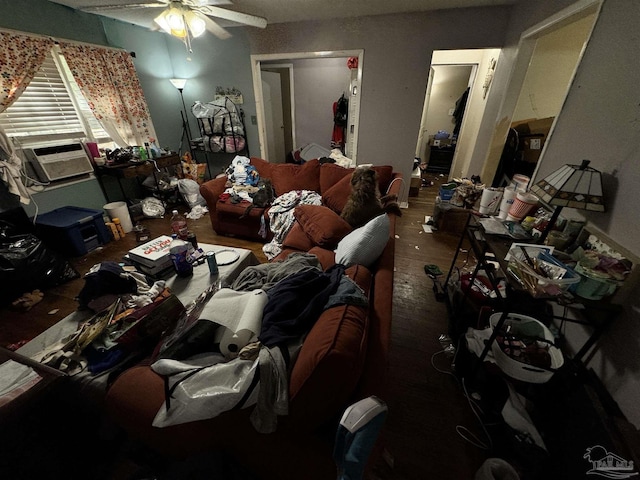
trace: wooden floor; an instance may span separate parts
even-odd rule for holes
[[[386,453],[385,460],[377,463],[373,475],[380,480],[432,479],[445,480],[471,479],[484,460],[485,453],[462,438],[457,432],[456,426],[464,426],[477,433],[480,428],[455,378],[435,369],[432,363],[444,372],[451,369],[451,359],[441,353],[440,334],[447,334],[447,310],[444,303],[436,301],[432,281],[424,272],[424,264],[435,264],[447,271],[458,241],[458,236],[439,232],[425,233],[422,227],[426,215],[431,215],[438,186],[444,177],[426,177],[436,185],[421,188],[418,197],[409,197],[409,205],[396,225],[396,239],[392,342],[390,365],[390,396],[384,400],[388,403],[389,411],[382,438]],[[46,292],[44,300],[28,312],[17,312],[7,308],[0,309],[0,346],[29,340],[76,309],[75,297],[85,282],[79,278]],[[115,241],[72,262],[81,275],[95,264],[105,259],[119,258],[135,244],[134,234],[129,234],[125,240]],[[259,244],[214,235],[207,216],[197,221],[190,221],[189,226],[201,242],[226,245],[252,249],[261,261],[266,261]],[[169,226],[168,219],[147,220],[143,222],[154,236],[167,233]]]

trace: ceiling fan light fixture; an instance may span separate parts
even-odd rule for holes
[[[166,10],[161,13],[161,14],[154,18],[154,22],[166,33],[171,33],[171,29],[168,23],[166,18],[167,14]]]
[[[206,29],[206,25],[205,20],[200,17],[198,13],[190,9],[185,13],[184,18],[189,30],[193,37],[198,37],[205,33]]]
[[[185,26],[184,13],[182,7],[171,6],[167,12],[166,18],[171,30],[181,31],[185,30]]]

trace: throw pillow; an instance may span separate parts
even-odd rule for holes
[[[302,205],[295,208],[294,215],[302,229],[315,245],[331,249],[335,248],[339,241],[351,232],[352,228],[348,223],[332,210],[326,206],[308,205]]]
[[[291,229],[284,238],[283,242],[283,249],[289,248],[301,251],[307,252],[316,245],[314,243],[304,231],[300,223],[296,222]]]
[[[390,231],[390,223],[387,214],[383,214],[374,218],[363,226],[354,230],[339,242],[336,251],[336,262],[348,266],[359,264],[369,267],[376,261],[383,251],[389,239]]]
[[[351,174],[349,174],[336,183],[335,185],[322,194],[322,200],[323,204],[339,214],[341,213],[351,193]]]
[[[294,190],[307,190],[320,192],[319,173],[320,175],[320,165],[318,160],[314,159],[307,162],[302,165],[290,164],[273,164],[271,170],[271,180],[277,197]]]
[[[320,166],[320,183],[321,193],[323,194],[343,178],[352,174],[354,168],[346,168],[333,164],[327,163]]]

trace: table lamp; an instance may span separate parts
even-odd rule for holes
[[[542,233],[539,242],[543,244],[549,232],[554,226],[563,207],[568,207],[592,211],[604,212],[605,208],[603,197],[602,179],[599,171],[589,167],[590,160],[583,160],[581,165],[572,165],[566,164],[532,186],[530,190],[540,198],[542,202],[556,207],[547,226]]]

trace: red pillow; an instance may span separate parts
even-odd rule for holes
[[[333,186],[323,193],[322,198],[323,205],[325,205],[335,212],[339,214],[341,213],[351,193],[351,175],[347,175]]]
[[[301,251],[307,252],[316,245],[314,243],[304,231],[300,223],[296,222],[290,230],[285,237],[283,241],[283,248],[290,248]]]
[[[320,171],[320,165],[319,160],[315,159],[307,162],[302,165],[290,164],[271,164],[271,180],[277,197],[290,191],[299,190],[308,190],[320,193],[320,185],[319,181]]]
[[[338,243],[343,238],[352,231],[351,226],[330,208],[324,206],[310,205],[302,205],[295,208],[294,215],[302,229],[315,245],[330,249],[333,249]]]
[[[353,168],[345,168],[338,165],[327,163],[320,166],[320,192],[323,194],[344,177],[347,176],[351,176],[354,170]]]
[[[250,162],[256,169],[258,173],[261,178],[271,178],[272,170],[275,165],[257,157],[251,157]]]

